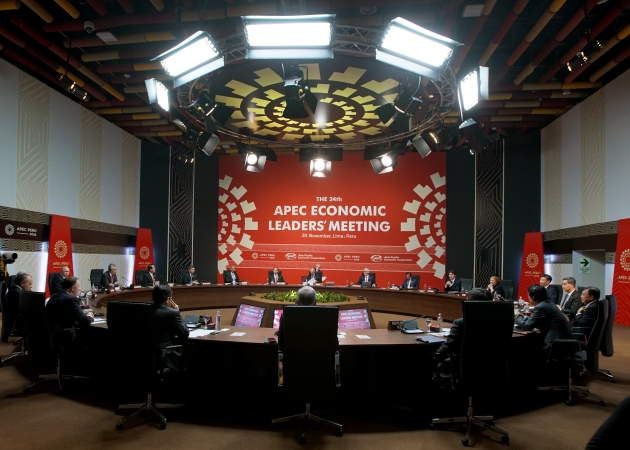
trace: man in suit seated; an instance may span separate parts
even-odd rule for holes
[[[100,286],[107,290],[115,288],[119,286],[119,281],[118,283],[116,272],[117,274],[117,266],[114,264],[109,264],[107,271],[103,272],[100,282]]]
[[[10,330],[8,337],[14,329],[17,330],[21,328],[21,324],[19,303],[20,293],[23,291],[32,291],[33,279],[30,274],[21,271],[16,274],[13,286],[9,288],[6,295],[8,311],[2,311],[3,314],[7,316]]]
[[[240,280],[236,271],[236,266],[232,265],[229,270],[228,272],[224,272],[224,283],[227,284],[235,284],[235,285],[240,283]]]
[[[298,291],[296,305],[303,306],[312,306],[316,305],[316,291],[310,286],[304,286]],[[277,332],[278,342],[278,347],[281,351],[283,350],[284,336],[284,314],[280,318],[279,328]]]
[[[269,275],[268,279],[268,283],[271,284],[281,283],[285,283],[285,281],[282,276],[279,272],[278,267],[274,267],[272,272],[273,273]]]
[[[361,283],[369,283],[371,287],[376,287],[375,281],[375,277],[372,273],[371,275],[369,268],[365,268],[363,273],[356,284],[361,285],[363,284]]]
[[[158,282],[155,276],[155,266],[151,264],[150,263],[147,267],[147,273],[143,274],[143,277],[139,281],[142,286],[151,286],[159,285],[159,280]]]
[[[309,284],[319,283],[323,282],[321,276],[318,277],[316,269],[313,267],[309,269],[309,273],[306,278],[305,282]]]
[[[77,356],[86,350],[87,344],[82,334],[76,332],[82,329],[86,329],[94,320],[94,316],[92,312],[84,312],[81,308],[78,296],[80,292],[80,280],[75,277],[67,276],[62,283],[62,290],[54,294],[47,303],[45,309],[51,331],[58,340],[60,345],[67,354]]]
[[[575,318],[574,326],[584,328],[584,333],[587,337],[598,318],[598,313],[597,302],[600,297],[600,290],[595,287],[588,287],[582,291],[581,296],[582,307],[577,312]]]
[[[449,378],[452,374],[452,363],[458,368],[459,354],[462,344],[462,336],[464,324],[463,318],[458,318],[452,323],[449,335],[446,340],[438,349],[436,353],[437,373],[441,378]],[[477,301],[489,301],[493,299],[487,290],[479,288],[474,288],[468,292],[468,300]]]
[[[62,266],[60,272],[51,274],[51,285],[50,294],[51,296],[58,292],[62,290],[62,281],[70,275],[70,270],[68,266]]]
[[[181,284],[188,285],[198,285],[197,277],[195,273],[195,268],[194,266],[190,266],[187,273],[182,274]]]
[[[572,277],[567,277],[562,279],[562,288],[564,293],[560,302],[557,306],[567,317],[572,324],[576,314],[582,305],[581,299],[580,295],[576,289],[576,280]]]
[[[183,322],[178,306],[173,300],[173,293],[171,289],[168,285],[160,285],[154,287],[152,293],[152,297],[154,305],[152,321],[153,334],[156,345],[156,357],[161,361],[164,368],[168,368],[174,371],[184,371],[186,366],[185,360],[182,351],[178,349],[168,349],[169,346],[185,343],[190,332]]]
[[[444,292],[460,292],[461,290],[461,280],[458,278],[455,270],[449,270],[448,274],[448,278],[449,278],[445,284]]]
[[[547,293],[547,299],[556,305],[558,302],[558,295],[557,291],[553,288],[550,289],[549,287],[552,281],[551,275],[547,274],[543,274],[540,279],[539,284],[546,289]]]
[[[401,289],[405,290],[412,289],[417,289],[419,288],[419,284],[417,279],[413,279],[411,273],[407,271],[406,276],[406,277],[401,286]]]

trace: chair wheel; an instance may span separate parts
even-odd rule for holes
[[[605,406],[605,402],[604,401],[600,401],[598,402],[599,406]]]
[[[567,400],[566,402],[565,400],[565,404],[568,406],[574,406],[574,402],[571,400]]]
[[[160,424],[159,426],[159,430],[165,430],[166,428],[166,424],[162,423],[164,424]]]
[[[303,437],[302,436],[299,440],[299,444],[301,445],[305,445],[305,438]]]
[[[463,446],[468,447],[469,445],[469,440],[467,439],[462,439],[462,441],[461,441]]]
[[[120,423],[116,425],[116,430],[122,430],[124,426],[124,424],[122,423]]]
[[[341,430],[337,431],[337,435],[338,437],[342,437],[343,436],[343,432],[344,431]]]
[[[509,437],[507,436],[503,436],[502,435],[501,440],[504,443],[508,443],[509,441]]]

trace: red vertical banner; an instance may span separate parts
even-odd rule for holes
[[[152,233],[151,229],[142,228],[138,228],[136,238],[135,260],[133,277],[134,283],[138,283],[135,279],[135,274],[137,270],[147,270],[147,266],[154,264],[152,241]]]
[[[539,285],[540,278],[544,272],[543,238],[541,232],[533,232],[525,234],[524,244],[519,284],[518,295],[527,301],[527,290],[530,285]]]
[[[50,225],[48,260],[46,276],[46,297],[50,297],[50,291],[48,281],[50,274],[54,272],[60,272],[63,266],[68,266],[70,271],[70,276],[74,275],[72,255],[72,248],[70,226],[70,218],[65,216],[53,215],[52,214]]]
[[[618,307],[615,322],[625,325],[630,325],[630,219],[623,219],[618,221],[618,229],[617,242],[612,289],[612,294],[616,296]]]

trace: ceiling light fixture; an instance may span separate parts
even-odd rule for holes
[[[266,148],[258,147],[236,142],[238,152],[241,156],[245,169],[250,172],[260,172],[264,170],[264,167],[267,160],[275,162],[277,161],[277,155],[273,150]]]
[[[169,92],[165,85],[155,78],[152,78],[145,80],[146,89],[147,89],[148,100],[150,104],[157,104],[165,111],[169,111],[170,107]]]
[[[405,146],[399,146],[380,148],[382,147],[373,147],[365,150],[363,160],[370,160],[370,162],[374,171],[377,175],[392,172],[394,168],[398,165],[398,159],[399,155],[403,155],[405,152]]]
[[[88,93],[80,87],[65,74],[61,74],[58,78],[65,90],[69,92],[82,101],[86,102],[90,100],[90,97]]]
[[[488,100],[489,96],[489,87],[488,89],[489,76],[488,67],[479,66],[466,75],[457,85],[457,90],[462,120],[464,119],[464,113],[477,105],[480,100]]]
[[[399,92],[393,104],[386,104],[376,108],[374,112],[377,114],[382,123],[387,125],[392,131],[403,132],[408,132],[411,128],[411,116],[413,116],[423,103],[423,98],[427,95],[426,91],[421,84],[421,77],[415,78],[399,85]]]
[[[283,113],[283,117],[288,118],[301,118],[312,117],[315,112],[317,104],[317,98],[310,90],[304,76],[303,72],[298,65],[286,65],[282,64],[286,105]]]

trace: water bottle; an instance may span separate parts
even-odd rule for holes
[[[348,279],[347,281],[346,279],[346,286],[350,286],[349,283]]]
[[[387,289],[390,289],[390,282],[388,281]]]
[[[424,284],[424,292],[428,291],[427,290],[427,286],[428,285]]]
[[[437,318],[438,330],[440,333],[442,330],[442,324],[443,320],[442,315],[443,314],[439,313]]]
[[[215,329],[216,331],[220,331],[221,329],[221,314],[219,310],[217,310],[216,314],[215,325]]]

